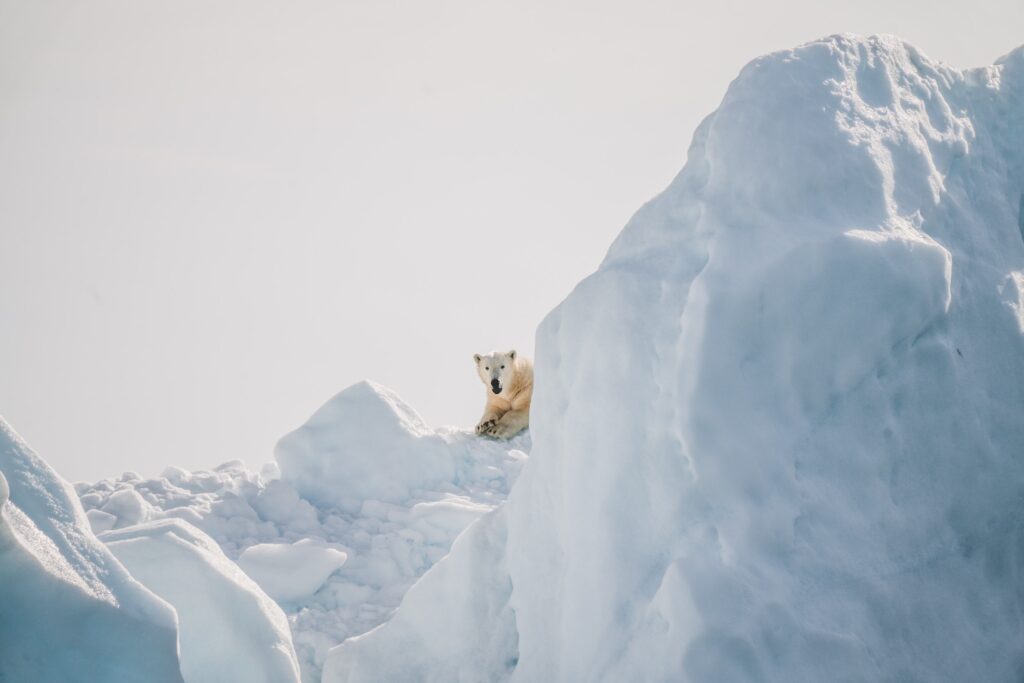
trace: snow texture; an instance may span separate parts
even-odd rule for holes
[[[454,539],[467,526],[502,503],[526,460],[531,442],[527,432],[508,442],[480,438],[467,431],[431,428],[390,390],[365,381],[345,390],[319,410],[308,423],[282,440],[280,468],[273,462],[254,472],[237,459],[209,471],[190,472],[169,466],[160,477],[145,480],[130,471],[118,479],[77,486],[91,523],[109,539],[118,538],[120,530],[143,521],[142,534],[157,520],[184,520],[204,531],[269,594],[276,598],[287,616],[304,682],[318,681],[328,650],[351,636],[363,634],[387,620],[411,585],[448,552]],[[213,573],[204,580],[215,586],[223,567],[204,553],[187,548],[176,526],[150,542],[174,544],[182,562],[209,561]],[[182,616],[182,666],[187,666],[188,625]],[[372,475],[378,461],[395,481],[387,482]],[[224,601],[209,607],[216,611],[227,605]]]
[[[695,135],[686,166],[668,188],[636,213],[597,270],[545,319],[538,332],[531,458],[500,514],[479,521],[415,587],[387,625],[332,650],[323,681],[793,681],[1019,681],[1024,670],[1024,224],[1024,47],[985,68],[960,71],[933,62],[898,38],[841,35],[762,57],[745,67]]]
[[[115,683],[143,682],[182,682],[177,656],[177,626],[174,610],[132,578],[103,544],[94,537],[75,492],[0,418],[0,628],[0,681],[42,683],[91,680]]]
[[[183,520],[169,519],[107,532],[100,537],[135,578],[174,607],[179,619],[180,665],[186,683],[220,683],[226,681],[245,681],[249,683],[299,683],[299,668],[286,617],[279,607],[223,553],[211,538]]]

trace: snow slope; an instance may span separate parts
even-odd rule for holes
[[[466,526],[504,501],[531,449],[528,432],[504,443],[449,428],[432,429],[389,389],[364,381],[336,395],[305,424],[283,439],[277,451],[281,466],[271,463],[255,473],[236,460],[210,471],[188,472],[171,466],[158,478],[144,479],[129,471],[118,480],[76,485],[91,522],[109,539],[121,538],[121,529],[148,537],[153,521],[182,519],[203,530],[268,593],[276,598],[288,618],[304,681],[317,681],[328,650],[348,637],[363,634],[387,620],[411,585],[448,552],[454,539]],[[176,526],[160,538],[164,546],[173,542],[182,562],[209,561],[216,571],[220,564],[178,542]],[[188,625],[183,618],[183,667]],[[203,581],[219,581],[215,571]]]
[[[104,545],[93,536],[74,491],[0,418],[0,617],[0,681],[64,682],[74,680],[93,680],[113,683],[182,682],[177,655],[177,625],[174,611],[130,576]]]
[[[190,524],[180,519],[168,519],[106,532],[99,537],[135,578],[174,607],[179,621],[181,671],[187,683],[220,683],[226,681],[245,681],[249,683],[299,683],[299,668],[286,617],[279,607],[220,550],[213,540]]]
[[[501,534],[491,516],[478,522],[411,591],[389,624],[331,650],[323,681],[331,683],[384,680],[643,681],[1017,681],[1024,665],[1024,255],[1024,48],[988,67],[962,71],[939,65],[896,38],[842,35],[761,57],[745,67],[695,135],[685,168],[663,193],[641,208],[616,240],[601,267],[548,316],[538,331],[532,457],[504,507]],[[505,634],[483,650],[459,645],[479,642],[483,634]],[[432,630],[440,609],[449,611],[444,636]]]

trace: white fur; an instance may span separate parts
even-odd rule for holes
[[[476,434],[508,439],[528,427],[533,384],[533,364],[513,351],[495,352],[485,355],[475,354],[474,359],[478,375],[486,387],[487,397],[484,413],[476,427]]]

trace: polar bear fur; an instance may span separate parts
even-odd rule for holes
[[[486,355],[473,354],[478,375],[486,387],[487,397],[484,413],[476,427],[476,433],[502,439],[508,439],[528,427],[533,384],[533,367],[529,360],[518,355],[515,349],[507,352],[493,352]]]

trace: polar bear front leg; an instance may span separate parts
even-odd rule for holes
[[[483,435],[496,425],[502,414],[492,410],[488,410],[484,414],[475,428],[475,433],[478,435]]]
[[[510,410],[500,417],[495,424],[486,429],[484,433],[495,438],[508,439],[528,427],[528,410]]]

